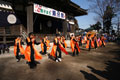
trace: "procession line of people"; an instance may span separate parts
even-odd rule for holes
[[[14,52],[17,62],[19,62],[21,58],[20,56],[23,55],[24,57],[24,58],[31,67],[32,64],[32,67],[36,66],[36,62],[37,60],[41,60],[42,59],[42,55],[36,50],[35,45],[37,45],[41,44],[42,54],[47,54],[47,49],[48,51],[51,46],[50,45],[50,41],[49,41],[47,36],[44,37],[41,42],[37,43],[35,39],[36,39],[35,35],[33,33],[29,33],[29,35],[26,40],[27,45],[25,49],[23,47],[21,41],[21,37],[19,36],[15,39],[14,50]],[[86,47],[90,52],[91,48],[95,48],[96,49],[100,46],[106,47],[105,46],[105,40],[104,36],[101,36],[99,41],[97,37],[95,34],[92,38],[91,35],[85,36],[88,38],[86,39],[82,39],[82,36],[74,36],[72,35],[71,37],[70,44],[72,52],[73,57],[74,56],[76,55],[78,56],[80,52],[80,46],[82,46],[82,42],[84,42],[84,45],[86,42]],[[50,56],[52,56],[55,60],[57,62],[61,62],[62,60],[62,52],[66,54],[67,56],[68,54],[67,50],[66,52],[67,44],[65,40],[65,37],[60,35],[61,34],[57,34],[55,38],[54,38],[52,50],[51,49]]]

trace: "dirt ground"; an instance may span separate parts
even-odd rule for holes
[[[59,62],[57,63],[51,59],[49,59],[47,55],[43,55],[43,59],[39,61],[41,63],[37,64],[37,67],[33,69],[32,70],[23,58],[20,62],[16,62],[16,60],[13,53],[13,49],[12,47],[10,53],[2,54],[0,56],[0,80],[120,80],[119,74],[120,70],[120,45],[118,45],[115,43],[107,43],[106,47],[104,48],[92,49],[90,52],[83,47],[81,49],[79,56],[74,56],[76,57],[71,56],[72,53],[70,48],[67,48],[67,50],[69,53],[69,55],[65,55],[63,52],[63,57],[62,62]],[[67,46],[69,47],[69,45]]]

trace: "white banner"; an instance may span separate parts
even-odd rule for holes
[[[34,13],[36,13],[49,16],[62,19],[66,19],[66,16],[64,12],[58,11],[54,9],[50,8],[37,4],[34,3]]]

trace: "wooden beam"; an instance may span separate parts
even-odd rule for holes
[[[30,3],[29,4],[27,7],[27,33],[33,32],[33,5],[34,4]]]

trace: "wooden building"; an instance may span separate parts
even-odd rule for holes
[[[4,42],[4,43],[8,43],[13,41],[13,39],[10,39],[12,40],[7,42],[7,40],[10,40],[9,37],[14,37],[18,35],[23,35],[24,33],[28,34],[30,32],[34,32],[36,35],[41,36],[46,35],[50,36],[50,37],[55,35],[55,34],[59,32],[66,36],[66,34],[71,32],[74,33],[77,27],[78,27],[77,22],[75,19],[76,15],[77,16],[87,15],[87,11],[81,8],[76,4],[69,0],[3,0],[1,1],[0,2],[0,6],[3,6],[1,7],[0,8],[0,12],[5,12],[5,11],[9,13],[7,19],[6,18],[7,23],[6,24],[8,25],[2,25],[1,26],[2,22],[0,22],[0,40]],[[4,7],[8,6],[7,7],[7,8]],[[3,15],[1,14],[0,14],[1,16]],[[12,23],[11,21],[12,19]],[[9,18],[11,19],[8,19]],[[9,31],[6,31],[7,30]],[[1,32],[2,31],[4,32]],[[7,33],[8,32],[10,33]]]

